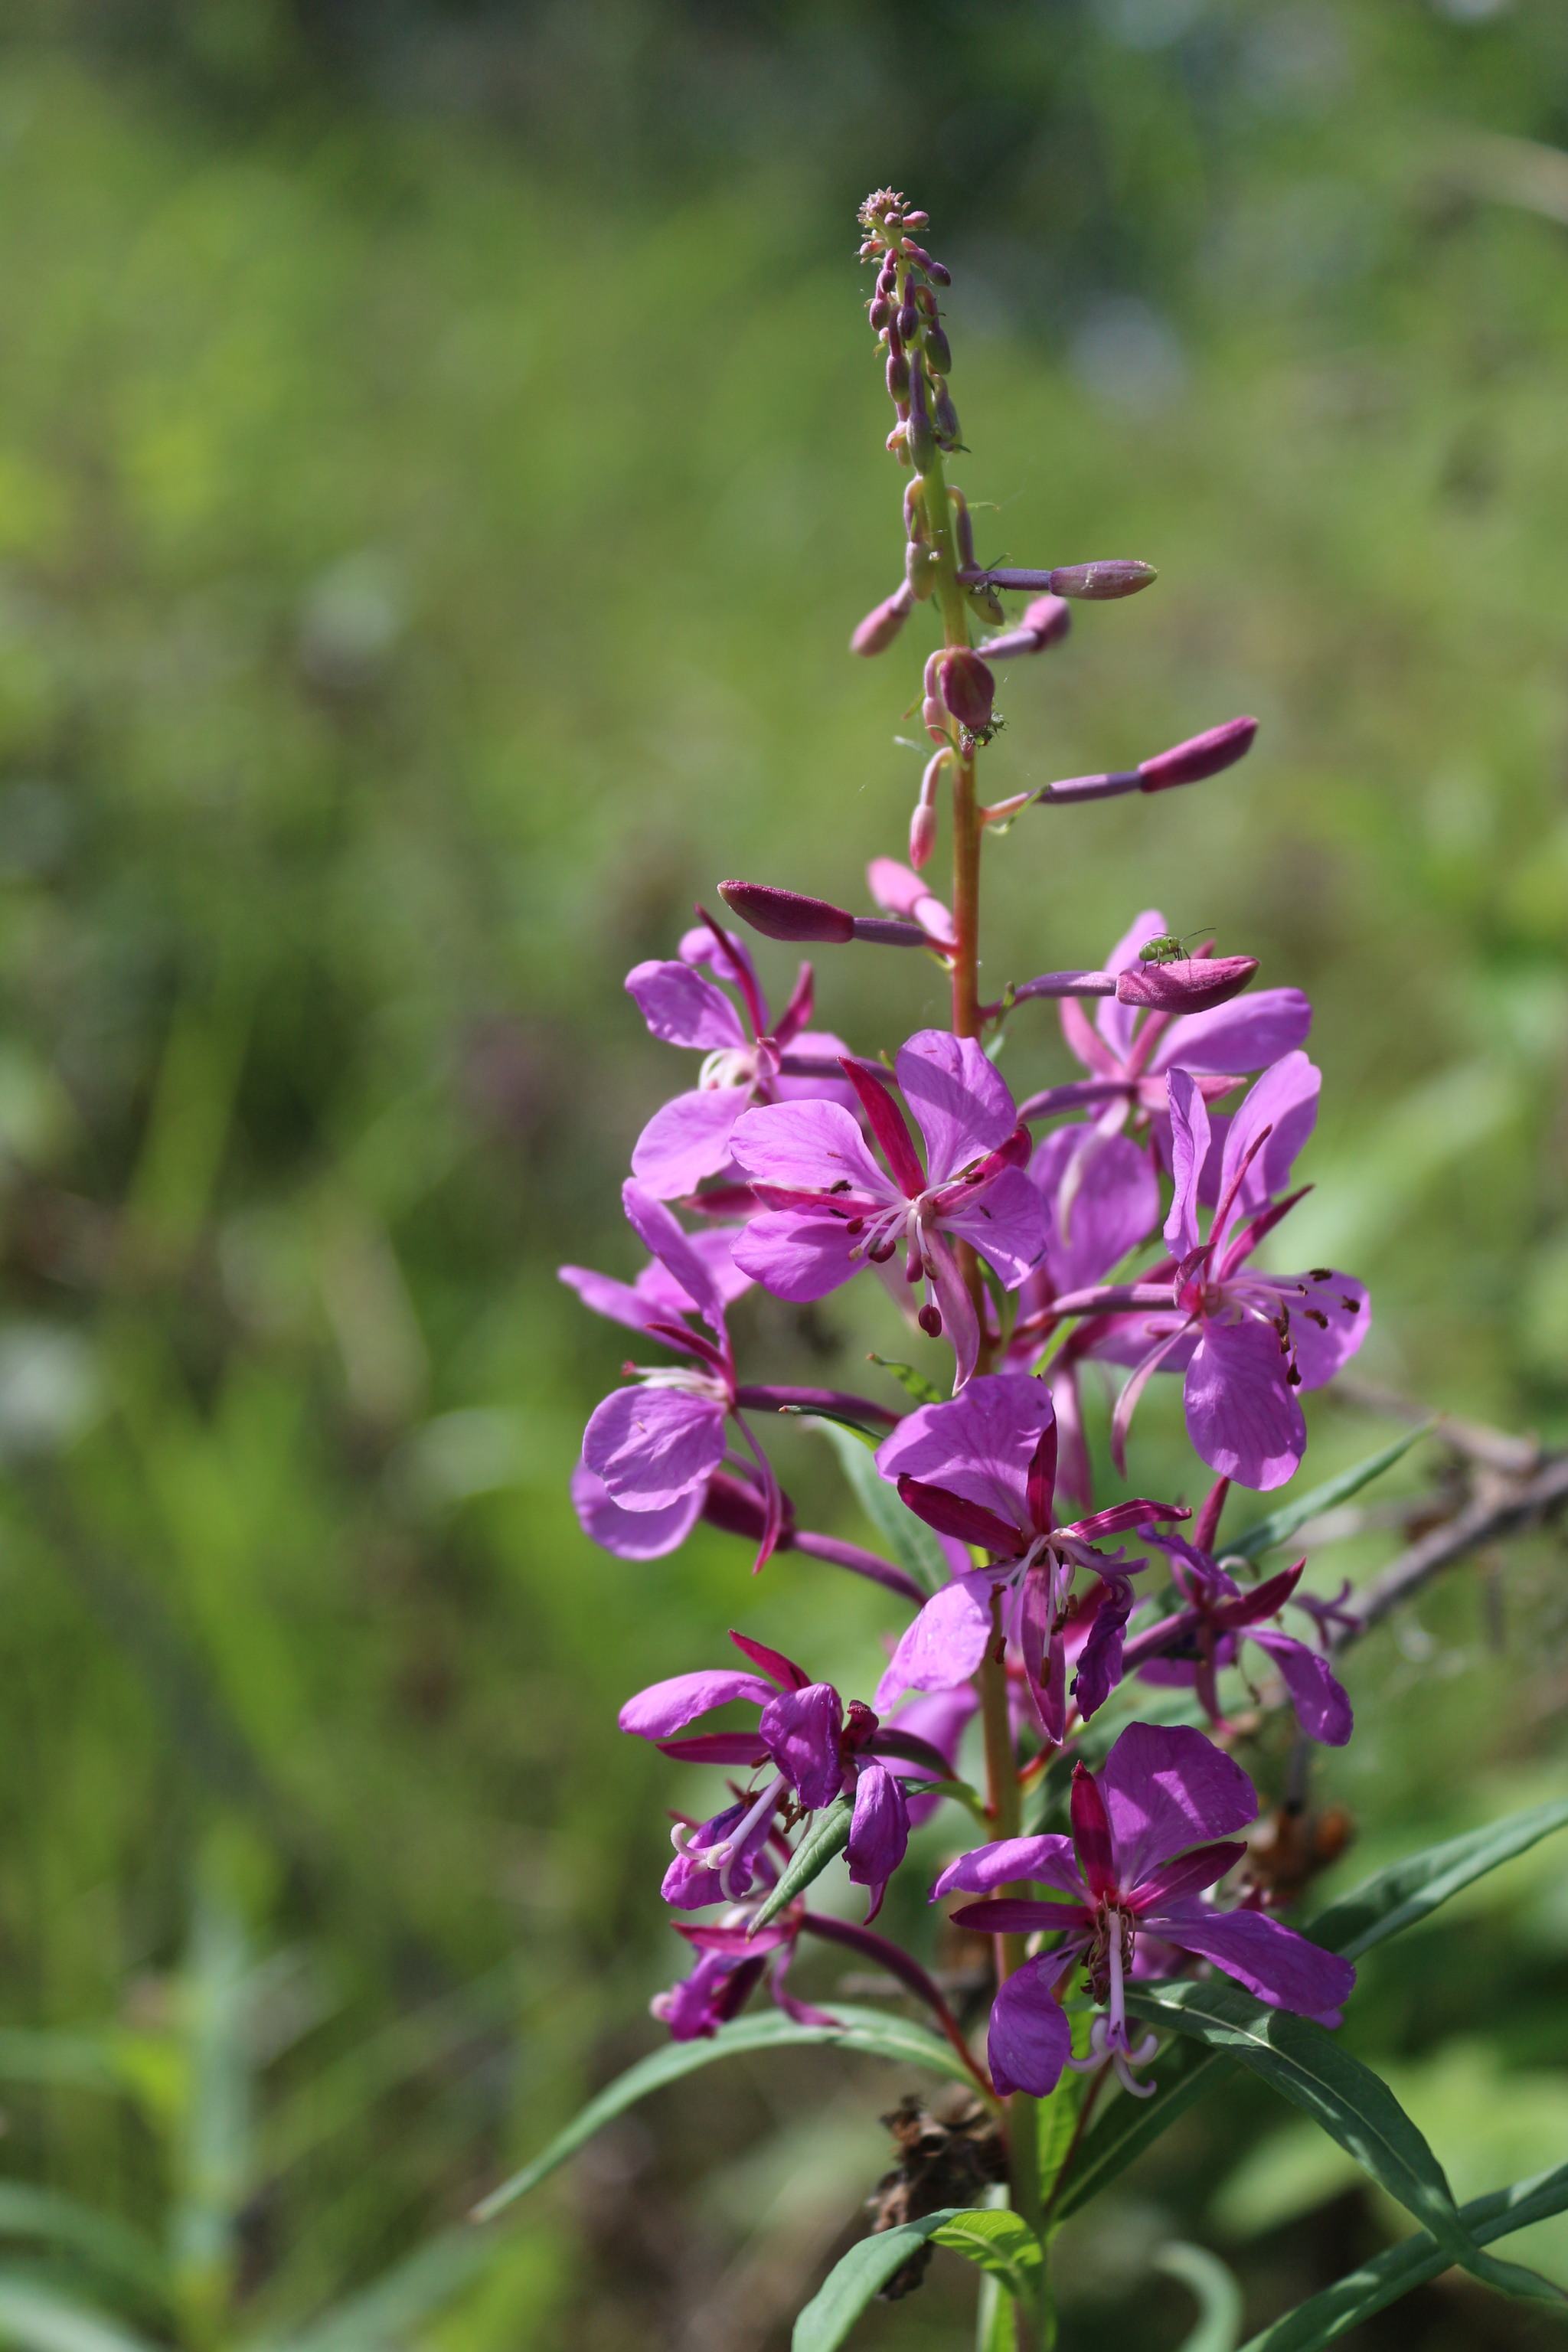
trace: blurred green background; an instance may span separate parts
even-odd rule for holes
[[[1568,16],[1559,0],[564,0],[564,5],[353,5],[353,0],[17,5],[0,36],[0,2174],[174,2237],[177,2320],[138,2255],[0,2191],[0,2336],[29,2282],[54,2282],[191,2345],[405,2338],[461,2352],[772,2352],[887,2161],[875,2119],[905,2083],[827,2055],[742,2063],[667,2095],[522,2210],[479,2254],[461,2218],[590,2086],[653,2042],[646,1998],[680,1967],[655,1895],[671,1769],[613,1727],[636,1685],[718,1656],[728,1622],[867,1688],[898,1621],[871,1588],[705,1533],[641,1568],[594,1550],[566,1496],[582,1419],[616,1379],[625,1339],[555,1281],[562,1259],[630,1274],[617,1189],[630,1142],[686,1059],[653,1044],[619,986],[722,874],[781,881],[865,906],[865,861],[900,849],[919,762],[895,742],[927,646],[922,620],[879,664],[846,654],[851,626],[898,583],[900,483],[854,257],[853,206],[890,182],[928,206],[953,276],[954,391],[973,454],[956,467],[991,561],[1141,554],[1156,590],[1127,606],[1080,609],[1067,647],[1008,676],[996,791],[1128,762],[1239,709],[1260,714],[1246,767],[1199,792],[1025,819],[989,852],[988,977],[1095,961],[1141,905],[1210,926],[1317,1004],[1324,1108],[1290,1261],[1346,1264],[1372,1284],[1377,1321],[1361,1369],[1421,1400],[1568,1437]],[[1363,1720],[1321,1790],[1355,1815],[1350,1873],[1561,1786],[1568,1612],[1557,1539],[1521,1545],[1364,1645],[1350,1681]],[[1551,1846],[1367,1967],[1352,2045],[1392,2069],[1465,2196],[1561,2159],[1568,2147],[1568,1903]],[[1196,2110],[1064,2243],[1065,2346],[1176,2344],[1184,2292],[1142,2271],[1171,2235],[1216,2246],[1242,2274],[1255,2326],[1376,2246],[1392,2224],[1266,2095]],[[752,1376],[868,1380],[877,1302],[841,1293],[810,1317],[752,1298],[736,1318]],[[831,950],[818,1012],[864,1050],[942,1015],[932,967]],[[1528,2347],[1546,2324],[1450,2282],[1384,2315],[1365,2343]],[[967,2294],[942,2262],[867,2343],[962,2342]],[[801,1432],[775,1454],[805,1521],[860,1533],[821,1443]],[[1142,1491],[1192,1477],[1173,1382],[1142,1415]],[[1014,1023],[1004,1066],[1018,1093],[1070,1073],[1044,1007]],[[1321,1401],[1310,1472],[1355,1458],[1389,1425]],[[335,2335],[310,2328],[420,2247],[418,2271]],[[1325,1550],[1314,1578],[1365,1572],[1394,1538]],[[1568,2231],[1520,2249],[1568,2280]]]

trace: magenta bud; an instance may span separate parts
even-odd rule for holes
[[[884,264],[876,281],[876,294],[882,298],[891,297],[897,289],[897,270],[895,262],[889,257]]]
[[[907,228],[916,229],[922,228],[929,225],[929,215],[923,210],[916,209],[909,212],[904,215],[904,224]]]
[[[898,313],[897,323],[901,337],[907,343],[912,339],[919,328],[920,320],[918,310],[911,300],[906,299]]]
[[[938,820],[935,808],[922,801],[918,803],[911,814],[909,841],[910,865],[918,872],[928,864],[935,847]]]
[[[868,614],[857,627],[850,639],[850,651],[868,657],[884,652],[896,638],[915,603],[914,593],[907,583]]]
[[[886,365],[887,385],[889,397],[896,403],[900,403],[910,396],[911,370],[909,357],[902,352],[889,355]]]
[[[931,365],[944,377],[951,373],[952,363],[951,349],[948,337],[940,325],[933,323],[927,326],[924,339],[926,351]]]
[[[916,469],[922,474],[929,470],[937,454],[937,440],[932,428],[924,366],[918,362],[910,368],[907,444]]]
[[[934,285],[943,288],[949,287],[952,281],[951,273],[945,266],[935,260],[928,258],[925,265],[928,275]]]
[[[1187,740],[1140,764],[1138,772],[1142,791],[1154,792],[1203,780],[1225,770],[1244,757],[1252,745],[1258,726],[1256,718],[1244,715]]]
[[[949,449],[956,446],[961,438],[961,428],[955,407],[943,383],[937,392],[933,406],[933,420],[937,437],[943,447]]]
[[[784,888],[728,879],[718,884],[719,894],[740,919],[764,936],[789,942],[846,943],[855,937],[855,919],[850,913],[821,899]]]
[[[871,302],[868,312],[869,323],[873,331],[879,334],[888,327],[892,315],[891,305],[886,297],[879,295]]]
[[[1199,1013],[1227,1001],[1248,984],[1258,969],[1258,960],[1245,955],[1223,958],[1195,959],[1163,963],[1139,963],[1118,973],[1115,996],[1121,1003],[1172,1013]]]
[[[1064,639],[1069,633],[1072,623],[1070,604],[1058,595],[1048,593],[1033,600],[1025,610],[1020,625],[1034,635],[1037,649],[1041,650]]]
[[[974,550],[972,520],[963,493],[954,488],[949,491],[958,562],[961,567],[974,568]]]
[[[953,648],[942,657],[939,667],[942,698],[947,708],[971,733],[982,732],[990,722],[994,697],[994,678],[989,667],[977,653],[966,648]]]
[[[944,706],[937,698],[927,696],[922,699],[921,717],[931,740],[941,747],[948,743],[947,721],[948,714]]]
[[[1154,567],[1137,560],[1105,560],[1086,564],[1056,568],[1049,573],[1048,585],[1057,595],[1095,601],[1118,599],[1136,593],[1152,583],[1158,575]]]

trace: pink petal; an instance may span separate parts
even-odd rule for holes
[[[930,1600],[902,1635],[871,1701],[878,1715],[885,1715],[905,1690],[938,1691],[967,1682],[981,1663],[992,1633],[991,1596],[993,1579],[977,1571],[956,1579]]]
[[[942,1233],[927,1231],[925,1254],[944,1334],[956,1357],[954,1390],[961,1390],[970,1378],[978,1359],[979,1326],[973,1302],[958,1269],[951,1246]]]
[[[664,1105],[645,1126],[634,1148],[631,1160],[632,1172],[654,1197],[668,1201],[694,1190],[703,1178],[717,1173],[730,1162],[731,1131],[752,1100],[749,1087],[727,1087],[689,1091]]]
[[[772,1685],[757,1675],[737,1669],[716,1669],[678,1675],[647,1687],[624,1704],[618,1717],[621,1731],[650,1739],[668,1738],[700,1716],[740,1698],[765,1706],[776,1696]]]
[[[1053,2092],[1072,2053],[1071,2028],[1050,1989],[1062,1972],[1063,1956],[1058,1952],[1029,1961],[1005,1983],[993,2002],[988,2031],[988,2053],[991,2074],[997,2091],[1005,2095],[1017,2089],[1041,2098]]]
[[[850,1255],[854,1244],[841,1219],[785,1209],[752,1218],[733,1247],[736,1265],[777,1297],[798,1304],[822,1297],[859,1272],[864,1261]]]
[[[1269,1491],[1286,1482],[1299,1466],[1307,1439],[1300,1404],[1286,1380],[1286,1360],[1272,1326],[1247,1318],[1236,1323],[1210,1318],[1203,1322],[1201,1341],[1188,1367],[1184,1392],[1187,1432],[1199,1454],[1212,1469],[1258,1491]]]
[[[975,1039],[959,1039],[944,1030],[925,1030],[910,1038],[896,1055],[895,1069],[906,1105],[926,1143],[928,1181],[932,1187],[940,1185],[980,1156],[1003,1143],[1017,1123],[1011,1092]]]
[[[1329,1745],[1344,1746],[1354,1729],[1351,1702],[1332,1671],[1327,1658],[1289,1634],[1254,1625],[1247,1629],[1247,1636],[1270,1655],[1287,1687],[1300,1728],[1310,1738]]]
[[[1204,1013],[1178,1018],[1158,1045],[1151,1066],[1152,1073],[1180,1066],[1194,1073],[1242,1075],[1261,1069],[1304,1045],[1310,1029],[1312,1008],[1305,994],[1295,987],[1265,990]]]
[[[1138,950],[1150,940],[1166,934],[1165,919],[1158,909],[1142,909],[1110,951],[1102,969],[1116,973],[1140,961]],[[1120,1063],[1124,1062],[1131,1048],[1139,1010],[1122,1004],[1114,999],[1102,1000],[1097,1010],[1096,1025]]]
[[[1047,1202],[1046,1262],[1057,1296],[1100,1281],[1153,1231],[1159,1216],[1159,1185],[1147,1153],[1122,1134],[1103,1134],[1094,1125],[1080,1123],[1059,1128],[1046,1138],[1033,1156],[1027,1174]],[[1064,1214],[1059,1192],[1070,1163],[1079,1180]]]
[[[621,1191],[626,1218],[652,1255],[660,1260],[679,1288],[713,1331],[722,1339],[725,1332],[722,1298],[709,1265],[666,1205],[634,1180],[627,1180]]]
[[[936,1881],[929,1899],[934,1902],[956,1891],[986,1895],[1001,1887],[1034,1882],[1054,1886],[1080,1903],[1088,1898],[1069,1836],[1054,1833],[994,1842],[972,1850],[948,1865]]]
[[[557,1269],[559,1280],[574,1289],[590,1309],[635,1330],[645,1331],[650,1319],[660,1311],[646,1293],[592,1269],[565,1265]]]
[[[847,1858],[851,1884],[870,1887],[874,1896],[868,1917],[874,1917],[880,1906],[881,1891],[907,1851],[910,1822],[904,1793],[899,1779],[879,1761],[861,1766],[856,1785]]]
[[[733,1246],[743,1228],[731,1225],[712,1225],[684,1235],[686,1244],[702,1266],[721,1304],[726,1307],[751,1287],[751,1278],[733,1263]],[[697,1303],[679,1285],[665,1265],[657,1259],[637,1276],[634,1286],[639,1296],[647,1298],[661,1312],[687,1313],[694,1310]]]
[[[724,1409],[708,1399],[681,1391],[637,1386],[618,1391],[598,1405],[584,1432],[583,1459],[618,1502],[628,1510],[657,1510],[674,1503],[718,1469],[725,1454]]]
[[[1174,1195],[1163,1229],[1166,1244],[1173,1257],[1182,1260],[1198,1246],[1197,1208],[1200,1179],[1209,1152],[1210,1132],[1207,1108],[1190,1074],[1184,1069],[1173,1069],[1169,1078],[1171,1147]]]
[[[1010,1290],[1018,1287],[1044,1255],[1046,1245],[1045,1209],[1039,1192],[1022,1169],[1005,1166],[990,1181],[975,1187],[970,1200],[961,1209],[945,1211],[941,1221],[944,1229],[969,1241]]]
[[[814,1810],[830,1803],[838,1792],[844,1771],[839,1758],[839,1736],[843,1722],[843,1706],[837,1690],[829,1684],[814,1684],[800,1689],[769,1694],[759,1725],[760,1734],[779,1769],[787,1776],[806,1809]]]
[[[1268,2005],[1289,2010],[1331,2027],[1341,2023],[1341,2007],[1353,1988],[1356,1971],[1350,1962],[1316,1946],[1270,1916],[1250,1909],[1218,1912],[1195,1903],[1148,1916],[1148,1925],[1166,1940],[1216,1965]]]
[[[1305,1286],[1308,1297],[1300,1300],[1288,1290],[1284,1299],[1290,1311],[1289,1333],[1303,1391],[1312,1391],[1325,1384],[1358,1351],[1371,1326],[1369,1295],[1363,1283],[1331,1271],[1324,1281],[1297,1276]],[[1311,1320],[1312,1313],[1326,1317],[1327,1329]]]
[[[1041,1434],[1054,1423],[1051,1393],[1043,1381],[1018,1374],[990,1374],[972,1380],[957,1398],[908,1414],[874,1456],[882,1476],[893,1482],[902,1475],[941,1486],[991,1511],[1024,1531],[1030,1528],[1025,1496],[1029,1464]]]
[[[676,1045],[704,1051],[744,1048],[749,1042],[730,998],[685,962],[650,961],[639,964],[627,975],[625,986],[637,1002],[653,1035]]]
[[[616,1503],[600,1478],[580,1462],[573,1472],[570,1493],[581,1526],[590,1539],[621,1559],[640,1559],[662,1557],[680,1545],[701,1512],[704,1497],[704,1487],[695,1485],[672,1504],[655,1510],[628,1510]]]
[[[1268,1068],[1256,1082],[1230,1122],[1220,1181],[1221,1196],[1227,1191],[1254,1138],[1266,1125],[1273,1130],[1249,1169],[1237,1203],[1237,1215],[1248,1213],[1288,1189],[1294,1160],[1314,1129],[1321,1074],[1302,1052],[1293,1051]]]
[[[1258,1811],[1257,1791],[1247,1774],[1196,1728],[1134,1723],[1120,1735],[1098,1777],[1110,1821],[1120,1884],[1131,1895],[1163,1864],[1194,1846],[1227,1837],[1254,1822]]]
[[[753,1181],[787,1190],[826,1192],[843,1181],[856,1194],[891,1205],[903,1198],[869,1153],[855,1118],[838,1104],[815,1098],[763,1107],[748,1111],[735,1127],[731,1142],[734,1158]]]

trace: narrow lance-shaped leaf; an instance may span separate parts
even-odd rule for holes
[[[117,2320],[57,2293],[50,2285],[24,2271],[0,2270],[0,2336],[25,2352],[154,2352],[148,2340]]]
[[[1447,2254],[1423,2231],[1389,2248],[1249,2339],[1243,2352],[1316,2352],[1449,2266]],[[1568,2168],[1567,2164],[1469,2202],[1460,2209],[1460,2220],[1479,2247],[1568,2209]]]
[[[949,1580],[949,1565],[936,1535],[903,1506],[895,1489],[882,1479],[866,1445],[848,1430],[819,1418],[816,1423],[832,1447],[863,1512],[893,1552],[896,1560],[929,1592],[935,1592]]]
[[[945,2209],[861,2240],[839,2261],[816,2295],[799,2314],[791,2337],[791,2352],[837,2352],[858,2317],[899,2269],[945,2225],[965,2213],[966,2209]]]
[[[1392,1465],[1436,1424],[1429,1420],[1332,1479],[1286,1504],[1223,1546],[1225,1553],[1237,1553],[1249,1559],[1287,1542],[1298,1529],[1351,1497]]]
[[[775,1885],[754,1915],[752,1925],[758,1930],[772,1922],[799,1893],[815,1881],[848,1843],[854,1810],[848,1799],[840,1798],[814,1822]]]
[[[585,2105],[536,2158],[496,2189],[475,2209],[473,2220],[485,2221],[535,2188],[609,2121],[654,2092],[692,2072],[730,2056],[773,2049],[826,2043],[902,2064],[915,2065],[970,2085],[972,2077],[950,2044],[922,2026],[877,2011],[834,2003],[832,2024],[801,2024],[779,2011],[764,2011],[725,2024],[712,2038],[667,2044],[630,2068]]]
[[[1229,2268],[1209,2251],[1186,2242],[1173,2242],[1161,2248],[1153,2258],[1153,2268],[1179,2280],[1192,2292],[1200,2305],[1199,2322],[1179,2347],[1179,2352],[1235,2352],[1240,2337],[1244,2307],[1241,2288]]]

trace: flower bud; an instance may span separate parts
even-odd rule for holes
[[[1258,970],[1258,959],[1243,956],[1223,958],[1194,959],[1162,963],[1139,963],[1117,974],[1116,996],[1119,1003],[1172,1013],[1194,1013],[1226,1002],[1247,985]]]
[[[885,446],[889,454],[894,455],[901,466],[908,467],[911,462],[908,443],[908,429],[906,422],[901,417],[888,435]]]
[[[884,652],[896,638],[915,604],[914,593],[907,583],[865,617],[852,635],[849,646],[852,652],[868,657]]]
[[[1137,560],[1105,560],[1087,564],[1053,569],[1047,584],[1057,595],[1100,601],[1116,599],[1134,593],[1152,583],[1158,575],[1154,567]]]
[[[948,337],[940,325],[933,323],[927,326],[924,339],[926,351],[931,366],[944,377],[952,371],[952,354]]]
[[[891,304],[885,296],[879,295],[871,302],[868,311],[868,321],[873,331],[879,335],[888,326],[892,315]]]
[[[943,704],[934,697],[927,696],[922,699],[921,717],[931,740],[941,747],[948,743],[948,714]]]
[[[720,896],[740,919],[766,937],[791,942],[847,943],[855,935],[855,919],[849,913],[824,900],[787,889],[728,879],[718,884]]]
[[[917,803],[911,814],[909,841],[910,865],[918,871],[928,864],[935,847],[937,833],[937,815],[934,807],[922,799]]]
[[[972,520],[964,493],[955,488],[950,488],[949,497],[952,509],[955,549],[959,568],[974,568],[974,548]]]
[[[911,373],[910,359],[906,353],[890,353],[886,364],[887,386],[889,397],[898,404],[905,401],[910,397]]]
[[[906,228],[920,229],[929,225],[929,214],[920,208],[905,213],[904,221]]]
[[[932,429],[924,365],[917,359],[910,370],[909,394],[908,446],[916,469],[923,474],[930,468],[937,453],[936,436]]]
[[[897,286],[897,270],[895,262],[889,257],[884,263],[876,282],[876,292],[879,297],[887,298],[894,295]]]
[[[1210,730],[1141,763],[1138,772],[1142,791],[1154,792],[1203,780],[1229,767],[1247,753],[1257,732],[1258,719],[1245,715]]]
[[[971,733],[979,733],[990,723],[994,696],[994,677],[981,656],[967,648],[953,648],[942,657],[939,669],[942,696],[947,708]]]
[[[912,300],[906,299],[896,316],[899,332],[906,343],[912,340],[920,325],[919,312]]]
[[[950,449],[957,446],[961,438],[961,428],[956,410],[945,385],[942,384],[936,393],[933,408],[933,421],[937,438],[942,446]]]
[[[906,545],[906,581],[913,595],[921,602],[932,595],[940,572],[940,561],[936,551],[922,541],[912,539]]]
[[[1058,595],[1048,593],[1033,600],[1024,612],[1020,625],[1033,634],[1039,650],[1063,640],[1070,631],[1072,621],[1070,604]]]

